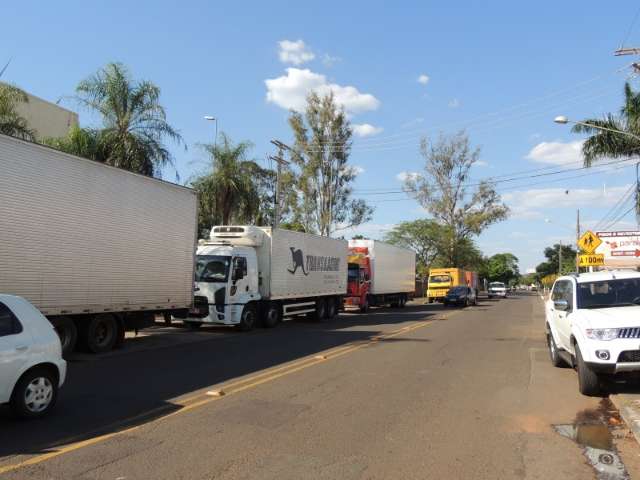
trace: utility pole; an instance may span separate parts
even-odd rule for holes
[[[578,242],[580,238],[580,216],[579,209],[577,209],[576,231],[576,256],[575,260],[576,268],[576,273],[579,273],[579,251],[580,249],[578,245]]]
[[[280,185],[282,164],[288,165],[290,162],[284,159],[284,150],[292,150],[285,144],[275,139],[270,142],[278,148],[278,155],[268,157],[277,163],[276,178],[275,198],[274,213],[273,228],[277,228],[280,220],[280,215],[281,199],[280,201],[281,189]]]

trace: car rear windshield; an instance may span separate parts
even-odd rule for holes
[[[434,275],[429,278],[429,282],[432,283],[447,283],[451,281],[451,277],[448,275]]]
[[[196,260],[195,279],[196,282],[226,282],[228,278],[231,257],[227,256],[207,255],[198,255]]]
[[[582,309],[615,307],[636,305],[640,305],[640,278],[633,278],[629,279],[615,279],[603,281],[577,283],[577,307]]]
[[[455,288],[451,288],[448,293],[453,294],[461,294],[466,293],[467,289],[467,287],[453,287]]]

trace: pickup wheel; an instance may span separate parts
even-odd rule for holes
[[[24,418],[36,418],[44,415],[53,408],[57,400],[58,388],[58,377],[48,368],[43,368],[39,367],[31,370],[24,374],[17,383],[13,391],[10,402],[13,413],[17,416]]]
[[[558,350],[557,346],[550,331],[548,331],[546,335],[548,348],[551,362],[554,367],[561,367],[565,366],[565,363],[560,356]]]
[[[51,322],[58,335],[60,338],[62,350],[62,354],[65,358],[75,350],[78,337],[78,331],[75,323],[70,317],[58,317],[51,320]]]
[[[602,396],[602,391],[600,379],[598,375],[586,365],[583,359],[578,345],[576,343],[575,347],[579,389],[580,393],[587,396]]]
[[[256,323],[256,319],[257,315],[255,307],[252,305],[246,305],[243,310],[241,316],[241,321],[237,326],[239,330],[244,331],[248,331],[252,330]]]
[[[101,314],[95,316],[90,320],[84,333],[86,336],[86,344],[90,352],[95,353],[103,353],[112,350],[118,338],[118,323],[115,317],[110,314]]]
[[[272,328],[276,326],[280,322],[281,318],[281,311],[280,306],[276,303],[270,303],[264,312],[263,317],[263,326],[266,328]]]

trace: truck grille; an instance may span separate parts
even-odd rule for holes
[[[640,350],[630,350],[628,351],[624,351],[620,353],[618,358],[618,362],[640,362]]]
[[[619,329],[618,339],[619,338],[640,338],[640,327],[633,327],[631,328],[623,328]]]

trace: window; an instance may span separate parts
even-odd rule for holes
[[[22,326],[18,320],[12,312],[7,306],[0,302],[0,337],[5,336],[16,334],[22,332]]]
[[[448,283],[451,281],[451,277],[448,275],[434,275],[429,278],[429,283]]]
[[[551,297],[552,301],[562,300],[566,300],[569,305],[569,310],[571,310],[573,306],[573,285],[571,281],[562,280],[555,283],[552,293]]]
[[[243,278],[248,275],[247,274],[247,259],[244,257],[235,257],[233,260],[234,268],[234,272],[238,271],[242,273],[238,277],[238,279]]]
[[[627,279],[614,279],[603,281],[589,282],[579,283],[577,287],[578,303],[578,308],[601,308],[627,306],[640,304],[640,279],[636,278],[629,278]]]
[[[196,282],[227,282],[230,262],[230,257],[226,256],[208,255],[198,255],[196,261],[195,278]]]

